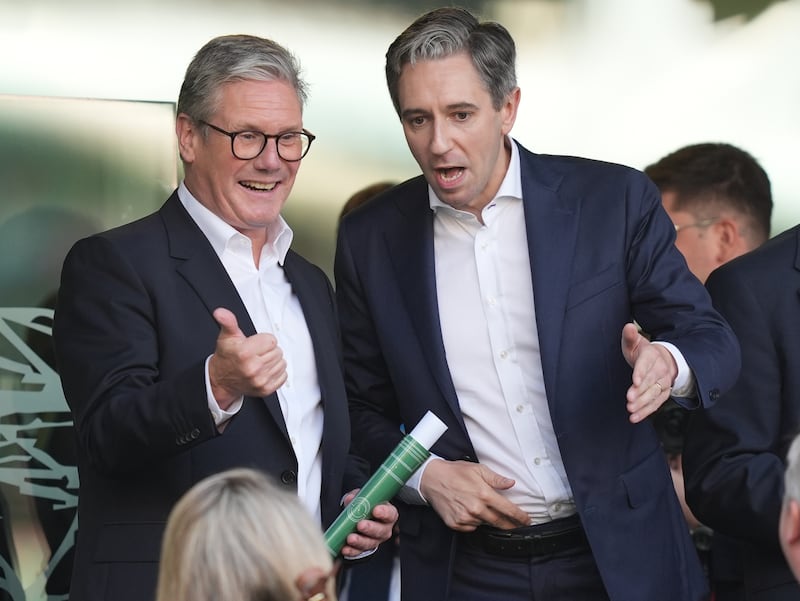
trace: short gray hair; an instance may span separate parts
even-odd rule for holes
[[[187,69],[178,99],[177,112],[186,114],[195,120],[210,120],[217,108],[223,86],[231,82],[248,80],[267,81],[279,80],[286,81],[294,87],[302,108],[307,100],[306,83],[301,79],[299,64],[293,55],[285,48],[271,40],[249,35],[228,35],[214,38],[205,44],[196,54]]]
[[[421,16],[396,38],[386,53],[386,77],[390,95],[396,111],[400,114],[398,83],[403,66],[421,61],[445,58],[464,52],[468,53],[486,89],[490,95],[495,109],[499,110],[507,97],[516,86],[515,64],[516,56],[515,44],[509,32],[497,22],[479,22],[466,8],[446,7],[433,10]]]

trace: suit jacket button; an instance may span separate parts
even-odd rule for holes
[[[715,401],[719,400],[720,392],[717,388],[713,389],[709,392],[709,397],[711,401]]]
[[[199,429],[197,428],[196,428],[192,430],[190,435],[192,440],[196,439],[199,437],[200,433]]]
[[[282,483],[287,484],[294,484],[297,479],[297,475],[294,471],[290,470],[286,470],[282,472],[280,478]]]

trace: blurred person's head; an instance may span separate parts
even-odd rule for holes
[[[515,122],[520,95],[515,76],[515,44],[508,31],[496,22],[480,22],[468,11],[454,7],[433,10],[420,17],[398,36],[388,49],[386,56],[386,74],[389,91],[402,124],[407,142],[428,183],[440,200],[455,209],[471,212],[480,218],[480,212],[493,198],[506,173],[511,155],[510,143],[506,137]]]
[[[381,181],[369,185],[360,189],[351,195],[342,207],[339,217],[339,222],[347,214],[365,203],[381,193],[396,185],[392,182],[388,181]]]
[[[718,143],[702,143],[684,147],[667,155],[644,170],[661,191],[663,205],[676,227],[676,246],[683,254],[691,271],[703,282],[713,270],[730,260],[759,246],[769,238],[771,214],[773,205],[769,178],[764,170],[750,154],[730,144]]]
[[[198,201],[232,227],[260,244],[266,239],[269,226],[275,223],[292,189],[301,160],[309,148],[314,136],[303,129],[303,108],[306,98],[306,86],[300,76],[299,66],[290,52],[271,40],[248,35],[231,35],[214,38],[199,50],[187,69],[178,100],[176,129],[187,188]]]
[[[239,468],[213,475],[197,483],[183,496],[170,513],[163,542],[159,573],[157,601],[305,601],[309,599],[335,601],[333,563],[319,526],[294,494],[280,488],[261,472],[246,468]]]
[[[785,487],[779,526],[779,539],[785,557],[796,579],[800,580],[800,435],[794,439],[787,455],[787,465],[784,479]]]

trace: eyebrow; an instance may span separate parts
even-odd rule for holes
[[[457,103],[449,104],[444,108],[449,112],[456,112],[466,110],[479,110],[478,106],[469,102],[459,102]],[[402,111],[401,116],[403,118],[419,115],[428,115],[432,112],[427,110],[414,108],[409,108]]]

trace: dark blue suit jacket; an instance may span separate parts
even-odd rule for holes
[[[696,377],[700,401],[708,406],[734,381],[739,369],[739,347],[730,329],[713,309],[704,287],[691,275],[674,244],[674,227],[661,208],[659,191],[641,173],[625,167],[576,158],[535,155],[520,147],[523,194],[544,382],[555,432],[578,508],[605,583],[613,600],[701,600],[705,584],[655,431],[649,422],[631,425],[624,396],[631,383],[631,369],[622,356],[620,345],[622,327],[635,318],[655,339],[672,341],[683,353]],[[346,217],[340,228],[335,267],[354,444],[365,457],[383,458],[400,439],[398,424],[413,427],[429,408],[450,427],[432,450],[447,459],[476,461],[449,372],[439,325],[434,268],[433,229],[426,182],[421,176],[403,183]],[[430,507],[401,505],[400,535],[404,600],[445,600],[455,537]]]
[[[800,598],[800,588],[785,561],[779,545],[778,526],[784,487],[783,483],[786,453],[800,426],[800,255],[800,225],[777,236],[759,248],[720,267],[708,278],[707,285],[715,305],[729,321],[742,344],[742,369],[738,380],[713,409],[692,415],[686,439],[683,458],[687,500],[699,520],[740,543],[744,582],[749,600],[774,601]]]
[[[121,601],[154,598],[160,543],[168,512],[182,494],[202,477],[236,466],[252,466],[265,472],[295,491],[297,463],[276,396],[245,399],[243,407],[220,436],[208,411],[203,362],[214,351],[219,328],[211,313],[218,306],[234,311],[245,335],[256,333],[236,290],[208,241],[174,194],[158,212],[133,223],[77,242],[65,261],[54,326],[55,349],[66,398],[72,410],[79,453],[79,528],[70,600],[75,601]],[[350,434],[342,372],[340,343],[332,287],[323,272],[290,250],[284,268],[303,309],[314,346],[325,418],[322,442],[323,464],[321,507],[325,526],[335,518],[344,489],[356,485],[365,462],[347,460]]]

